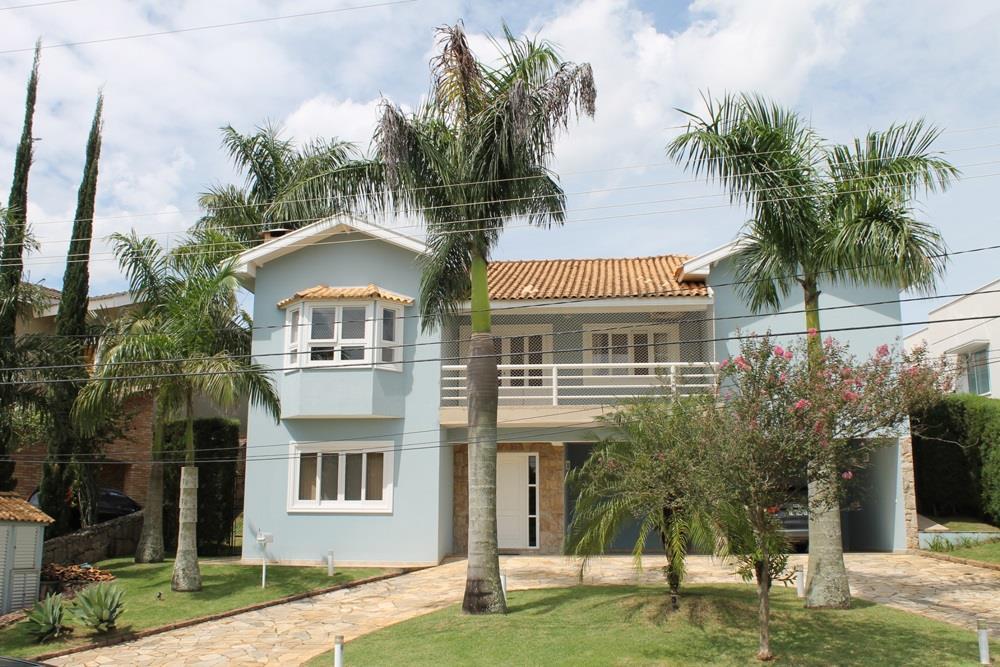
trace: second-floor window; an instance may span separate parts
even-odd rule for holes
[[[375,364],[397,369],[402,359],[400,344],[402,339],[402,307],[379,301],[366,303],[360,302],[306,302],[294,305],[286,311],[286,340],[287,366],[291,369],[304,366],[354,366]]]
[[[990,394],[989,363],[987,347],[965,355],[965,373],[968,385],[968,392],[981,395],[986,395]]]

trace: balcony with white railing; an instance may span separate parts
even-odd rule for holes
[[[611,405],[634,397],[654,395],[691,395],[712,391],[715,386],[718,365],[713,362],[622,363],[566,363],[498,364],[499,408],[528,407],[595,406]],[[443,408],[467,407],[468,392],[467,385],[468,377],[466,364],[442,365],[441,396]]]

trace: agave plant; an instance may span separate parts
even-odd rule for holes
[[[29,625],[29,631],[36,639],[40,643],[55,639],[71,632],[72,628],[64,624],[64,617],[65,609],[63,603],[63,598],[61,594],[49,594],[42,600],[37,602],[27,617],[27,621]]]
[[[125,612],[124,597],[124,592],[116,583],[101,583],[81,590],[76,597],[73,610],[75,616],[83,624],[101,633],[111,632],[116,629],[117,620]]]

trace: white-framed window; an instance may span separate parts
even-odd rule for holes
[[[965,354],[964,367],[969,392],[980,395],[989,395],[991,391],[990,386],[989,367],[988,348],[984,348]]]
[[[379,304],[378,308],[379,316],[376,324],[378,336],[378,363],[386,365],[397,365],[401,362],[402,350],[399,346],[401,341],[402,317],[402,309],[394,306]]]
[[[286,346],[288,371],[299,367],[376,365],[396,370],[401,370],[403,307],[376,302],[303,302],[288,308],[286,312]]]
[[[588,355],[591,363],[600,364],[614,363],[622,365],[610,368],[593,368],[593,375],[655,375],[655,368],[648,364],[667,364],[678,361],[680,356],[678,327],[675,323],[647,329],[626,329],[626,325],[622,325],[622,330],[616,332],[616,325],[603,325],[596,330],[590,332]]]
[[[393,444],[389,442],[314,444],[292,443],[290,451],[288,501],[288,512],[373,513],[392,513],[392,503],[394,461]]]

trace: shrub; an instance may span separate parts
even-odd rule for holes
[[[197,538],[199,553],[206,555],[223,555],[232,533],[233,522],[242,509],[238,499],[239,492],[236,460],[239,452],[239,421],[221,418],[203,418],[194,421],[196,460],[199,471]],[[164,470],[164,539],[167,550],[175,550],[178,526],[178,509],[180,465],[169,465]],[[182,420],[167,424],[164,441],[165,459],[173,461],[183,461],[185,424]]]
[[[918,511],[930,515],[969,515],[1000,522],[1000,401],[970,394],[955,394],[946,397],[920,413],[913,415],[914,431],[913,448]]]
[[[40,643],[55,639],[71,632],[72,628],[64,625],[64,611],[63,598],[61,594],[50,594],[44,599],[36,603],[27,617],[27,622],[29,626],[29,631],[36,639]]]
[[[117,620],[125,611],[124,600],[124,591],[115,583],[101,583],[84,589],[77,594],[74,604],[74,615],[85,625],[92,628],[98,632],[110,632],[116,628]]]

